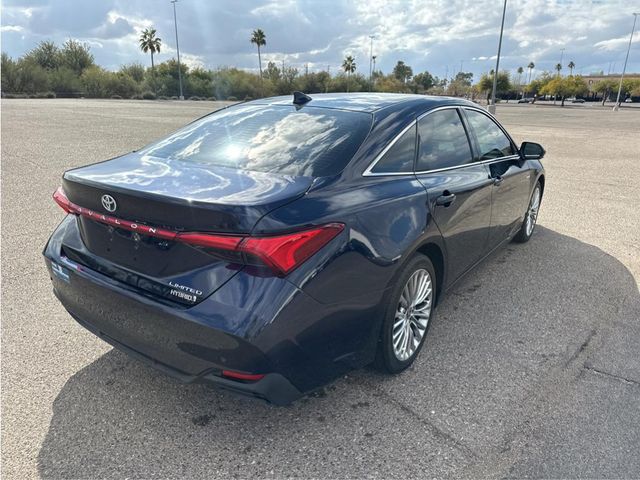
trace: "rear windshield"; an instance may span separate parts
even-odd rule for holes
[[[335,110],[309,107],[298,110],[293,106],[238,105],[212,114],[184,127],[167,138],[145,148],[139,153],[146,155],[174,160],[229,167],[244,170],[278,173],[297,176],[330,176],[338,173],[345,167],[365,138],[371,126],[372,118],[369,113]]]

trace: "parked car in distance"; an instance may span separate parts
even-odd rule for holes
[[[545,184],[541,145],[525,142],[519,148],[495,118],[471,102],[455,98],[369,93],[307,95],[297,92],[292,96],[256,100],[221,109],[136,152],[65,172],[54,199],[67,215],[51,236],[43,252],[56,297],[81,325],[117,348],[184,382],[203,382],[284,405],[347,372],[373,362],[381,370],[397,374],[411,365],[423,346],[443,293],[491,252],[511,241],[527,242],[533,234]]]
[[[585,100],[581,98],[572,98],[571,101],[571,103],[585,103]]]
[[[627,103],[633,103],[633,99],[630,97],[628,98],[626,98],[624,102]]]
[[[518,100],[517,103],[531,103],[533,99],[531,98],[526,98],[526,97]]]

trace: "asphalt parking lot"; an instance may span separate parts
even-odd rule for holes
[[[540,141],[546,149],[547,183],[536,233],[527,245],[508,245],[459,283],[441,306],[421,355],[411,370],[392,378],[367,369],[356,371],[289,407],[278,408],[199,385],[181,385],[112,349],[77,325],[54,298],[40,253],[50,233],[64,215],[50,198],[64,170],[130,151],[221,105],[210,102],[155,102],[79,100],[2,100],[2,473],[4,478],[189,477],[367,477],[390,478],[441,477],[640,477],[640,200],[640,111],[521,105],[499,105],[497,115],[517,140]]]

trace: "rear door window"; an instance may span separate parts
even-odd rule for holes
[[[514,149],[510,140],[496,123],[491,118],[484,114],[474,110],[467,110],[465,112],[469,123],[474,132],[478,142],[480,150],[480,160],[486,160],[498,158],[515,154]]]
[[[418,123],[419,147],[416,169],[417,172],[453,167],[463,165],[472,161],[472,153],[468,138],[457,109],[452,108],[433,112],[421,118]]]
[[[416,139],[416,127],[414,125],[401,135],[377,162],[371,170],[372,173],[409,173],[413,171],[415,157]]]
[[[309,107],[298,110],[294,106],[239,105],[216,112],[190,124],[166,138],[143,149],[140,153],[152,157],[263,172],[268,172],[299,176],[319,177],[337,174],[346,166],[366,137],[371,127],[372,116],[368,113]]]

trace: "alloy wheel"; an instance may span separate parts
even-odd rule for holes
[[[430,317],[433,292],[431,276],[427,270],[419,269],[413,273],[403,288],[398,305],[396,310],[392,333],[393,350],[397,360],[406,361],[414,355],[420,345],[426,331]]]
[[[541,192],[539,187],[535,188],[530,204],[529,208],[526,215],[526,226],[525,230],[527,236],[530,236],[532,233],[536,223],[541,197]]]

